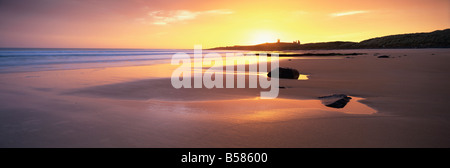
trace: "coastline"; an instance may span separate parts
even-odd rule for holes
[[[254,45],[246,45],[248,46],[240,45],[211,48],[211,50],[243,50],[266,51],[300,50],[326,50],[349,49],[401,49],[424,48],[450,48],[450,29],[445,29],[443,30],[437,30],[432,32],[403,34],[391,35],[380,37],[373,38],[365,40],[359,42],[341,41],[321,42],[301,44],[300,41],[295,41],[292,43],[284,42],[280,42],[280,40],[276,43],[265,43]]]
[[[29,72],[7,73],[0,74],[3,86],[0,90],[1,97],[0,132],[4,138],[0,139],[0,147],[449,147],[450,116],[447,112],[447,97],[450,92],[448,76],[450,72],[450,49],[422,49],[416,50],[377,49],[373,50],[351,50],[368,54],[353,56],[339,56],[335,59],[309,59],[295,58],[280,60],[280,66],[298,69],[301,73],[310,74],[308,81],[280,79],[280,86],[286,86],[280,92],[279,98],[271,101],[261,101],[254,98],[260,94],[258,89],[174,89],[170,84],[170,74],[176,66],[162,65],[139,66]],[[359,101],[378,112],[371,114],[351,114],[301,103],[334,93],[342,93],[366,99]],[[376,58],[375,53],[392,56],[387,59]]]

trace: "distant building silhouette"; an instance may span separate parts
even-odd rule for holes
[[[300,45],[300,43],[301,45],[300,40],[296,40],[292,42],[292,44],[296,44]],[[277,39],[277,43],[280,44],[281,42],[281,40],[279,39]]]

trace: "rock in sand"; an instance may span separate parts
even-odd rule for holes
[[[325,96],[319,97],[319,98],[325,106],[335,108],[342,108],[346,106],[349,101],[350,101],[351,97],[348,96],[344,94],[334,94],[329,96]]]
[[[274,72],[278,71],[279,73],[279,78],[292,79],[298,79],[300,74],[298,70],[290,68],[284,68],[280,67],[277,69],[275,69],[268,73],[267,76],[269,77],[273,76],[271,74]]]
[[[390,56],[384,55],[380,56],[376,57],[378,58],[390,58]]]

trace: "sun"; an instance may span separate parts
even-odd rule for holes
[[[259,31],[254,31],[253,34],[251,43],[256,44],[267,43],[271,43],[276,42],[279,37],[278,36],[274,31],[266,30],[257,30]]]

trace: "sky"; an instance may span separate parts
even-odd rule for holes
[[[374,37],[396,34],[434,31],[450,28],[450,0],[444,0],[304,0],[230,0],[224,1],[202,0],[0,0],[0,47],[47,48],[132,48],[191,49],[197,44],[201,44],[205,48],[224,46],[257,44],[267,42],[274,42],[278,39],[284,42],[299,40],[303,43],[335,41],[353,41],[357,42]]]

